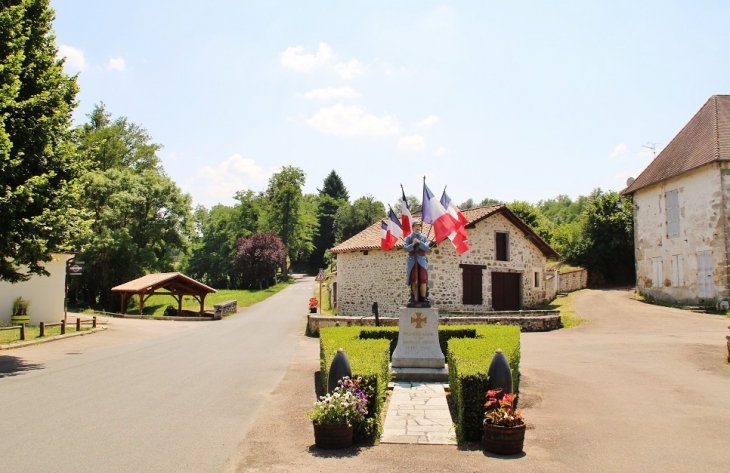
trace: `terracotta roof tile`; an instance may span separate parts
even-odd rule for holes
[[[712,162],[722,160],[730,160],[730,95],[713,95],[696,114],[637,178],[621,193],[631,194],[640,189],[667,179]]]
[[[501,213],[525,233],[529,235],[535,245],[549,258],[560,258],[559,254],[554,250],[525,223],[504,204],[461,210],[468,221],[467,228],[472,228],[477,223],[497,213]],[[336,246],[330,251],[334,253],[342,253],[350,251],[359,251],[381,249],[381,221],[378,221],[356,235]],[[431,229],[431,225],[424,222],[422,232],[428,235]],[[403,240],[399,240],[395,245],[395,249],[402,249],[404,245]]]
[[[178,272],[171,272],[167,273],[159,273],[149,274],[110,289],[115,292],[120,292],[139,293],[147,290],[153,287],[165,287],[166,283],[170,284],[177,282],[196,289],[211,293],[217,292],[216,290],[193,279]]]

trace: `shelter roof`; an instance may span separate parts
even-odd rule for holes
[[[631,194],[643,188],[681,174],[712,162],[730,160],[730,95],[713,95],[685,126],[647,167],[622,193]]]
[[[115,292],[138,293],[145,293],[160,288],[166,289],[173,293],[201,294],[202,293],[214,293],[218,291],[193,279],[178,272],[171,272],[167,273],[159,273],[149,274],[110,289]]]
[[[476,224],[496,214],[501,214],[523,232],[526,238],[530,239],[547,258],[560,258],[559,254],[532,229],[504,204],[473,208],[461,211],[468,221],[467,229],[474,228]],[[356,235],[334,247],[331,252],[337,254],[352,251],[360,251],[381,249],[381,221],[379,220]],[[426,234],[431,234],[431,225],[424,222],[422,232]],[[401,238],[393,248],[400,249],[404,248],[404,242]]]

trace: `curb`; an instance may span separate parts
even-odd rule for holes
[[[100,331],[107,330],[106,326],[79,332],[67,333],[67,334],[45,337],[33,340],[19,342],[17,343],[0,345],[0,350],[7,350],[45,343],[57,340],[86,335]]]

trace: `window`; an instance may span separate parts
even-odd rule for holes
[[[535,288],[539,288],[540,286],[540,273],[538,272],[534,272],[534,286]]]
[[[679,218],[680,218],[678,194],[678,190],[673,190],[666,193],[666,210],[667,232],[667,238],[675,238],[680,236]]]
[[[660,257],[651,258],[652,264],[652,287],[658,287],[662,286],[662,261]]]
[[[710,299],[714,297],[715,293],[713,271],[713,258],[711,250],[697,251],[698,288],[698,297],[701,299]]]
[[[508,261],[508,233],[497,232],[495,238],[495,259],[498,261]]]
[[[683,263],[683,254],[672,255],[672,285],[675,287],[679,287],[684,286]]]

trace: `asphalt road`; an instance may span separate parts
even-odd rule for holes
[[[506,458],[482,452],[480,444],[446,446],[385,444],[330,451],[314,448],[312,427],[305,415],[314,400],[314,374],[318,369],[318,340],[300,337],[298,352],[281,382],[270,395],[249,431],[226,465],[225,473],[243,473],[269,471],[324,472],[356,471],[361,472],[405,471],[414,472],[726,472],[730,471],[730,366],[725,360],[725,337],[730,318],[649,305],[632,299],[630,290],[588,290],[575,295],[573,307],[590,322],[578,327],[550,332],[522,334],[520,401],[528,426],[523,454]],[[299,392],[306,386],[310,395]]]
[[[167,324],[163,335],[141,337],[141,341],[104,345],[104,338],[114,333],[103,333],[0,353],[0,462],[0,472],[219,472],[251,425],[260,407],[285,374],[304,329],[307,301],[314,289],[313,278],[306,278],[265,301],[219,322],[193,322],[143,321],[142,324]]]

